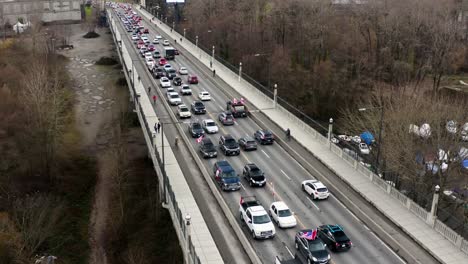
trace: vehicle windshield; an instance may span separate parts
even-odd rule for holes
[[[192,128],[195,129],[201,129],[201,125],[197,123],[196,123],[192,125]]]
[[[176,71],[175,70],[171,68],[171,69],[168,70],[169,73],[176,73]]]
[[[251,171],[251,175],[255,176],[259,176],[264,174],[263,173],[259,168],[252,168]]]
[[[207,126],[212,127],[210,126],[215,126],[217,125],[213,122],[207,122],[206,125]]]
[[[183,86],[182,89],[187,90],[191,88],[188,86]]]
[[[204,104],[200,102],[196,102],[195,105],[197,107],[204,107]]]
[[[253,221],[251,221],[255,224],[262,224],[269,223],[271,221],[267,214],[259,216],[253,216]]]
[[[237,175],[235,171],[231,171],[229,172],[223,172],[222,175],[223,178],[237,178]]]
[[[309,241],[309,251],[312,252],[318,251],[325,250],[325,244],[321,242],[313,241]]]
[[[327,188],[317,188],[317,191],[320,192],[327,192],[328,191]]]
[[[205,142],[204,147],[208,149],[213,149],[214,147],[213,143],[209,142],[210,143],[206,143]]]
[[[250,145],[251,143],[252,145],[256,143],[255,141],[251,140],[247,141],[246,143]]]
[[[272,137],[272,136],[271,132],[266,132],[265,131],[264,136],[268,138]]]
[[[287,217],[292,216],[291,211],[288,209],[284,209],[286,210],[279,210],[278,212],[278,216],[281,217]]]
[[[182,107],[184,108],[180,108],[180,111],[183,112],[188,112],[189,111],[188,108]]]
[[[180,97],[176,94],[173,94],[169,96],[172,98],[178,98]]]
[[[231,145],[236,144],[236,142],[233,138],[229,138],[225,140],[225,144]]]
[[[244,111],[245,110],[245,106],[241,105],[239,106],[234,106],[234,109],[237,111]]]

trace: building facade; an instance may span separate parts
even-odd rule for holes
[[[0,0],[0,19],[3,24],[9,23],[10,24],[14,24],[19,20],[25,23],[33,20],[37,18],[44,22],[65,21],[80,21],[82,17],[81,6],[84,0]]]

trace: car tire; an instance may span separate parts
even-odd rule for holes
[[[241,211],[240,214],[240,221],[243,222],[243,217]]]
[[[305,193],[306,189],[305,191],[305,186],[306,185],[302,184],[302,189]]]
[[[312,264],[313,262],[309,259],[311,258],[307,258],[307,262],[308,264]]]
[[[257,237],[256,236],[254,231],[252,231],[251,234],[253,239],[256,240]]]

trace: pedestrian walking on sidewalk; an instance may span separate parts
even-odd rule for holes
[[[213,69],[213,77],[216,77],[216,71],[217,70]]]
[[[289,141],[291,136],[291,132],[289,128],[288,127],[285,131],[287,141],[288,140]]]
[[[177,137],[175,137],[175,147],[178,147],[179,138]]]
[[[155,95],[153,95],[152,99],[153,97],[153,103],[156,104],[157,96]]]
[[[212,61],[210,61],[210,68],[212,68]]]
[[[182,36],[180,39],[180,42],[182,42],[183,38],[182,40]]]
[[[175,44],[177,44],[177,40],[175,38],[174,40]]]
[[[161,133],[160,132],[161,125],[158,121],[157,126],[157,133]]]
[[[151,86],[149,86],[148,89],[148,93],[151,93]]]

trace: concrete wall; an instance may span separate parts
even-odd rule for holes
[[[70,20],[77,21],[81,20],[81,9],[82,0],[18,0],[14,1],[10,0],[0,0],[0,19],[3,18],[3,22],[7,22],[13,25],[21,17],[25,22],[28,21],[35,20],[37,18],[45,22],[49,22],[65,20]]]

